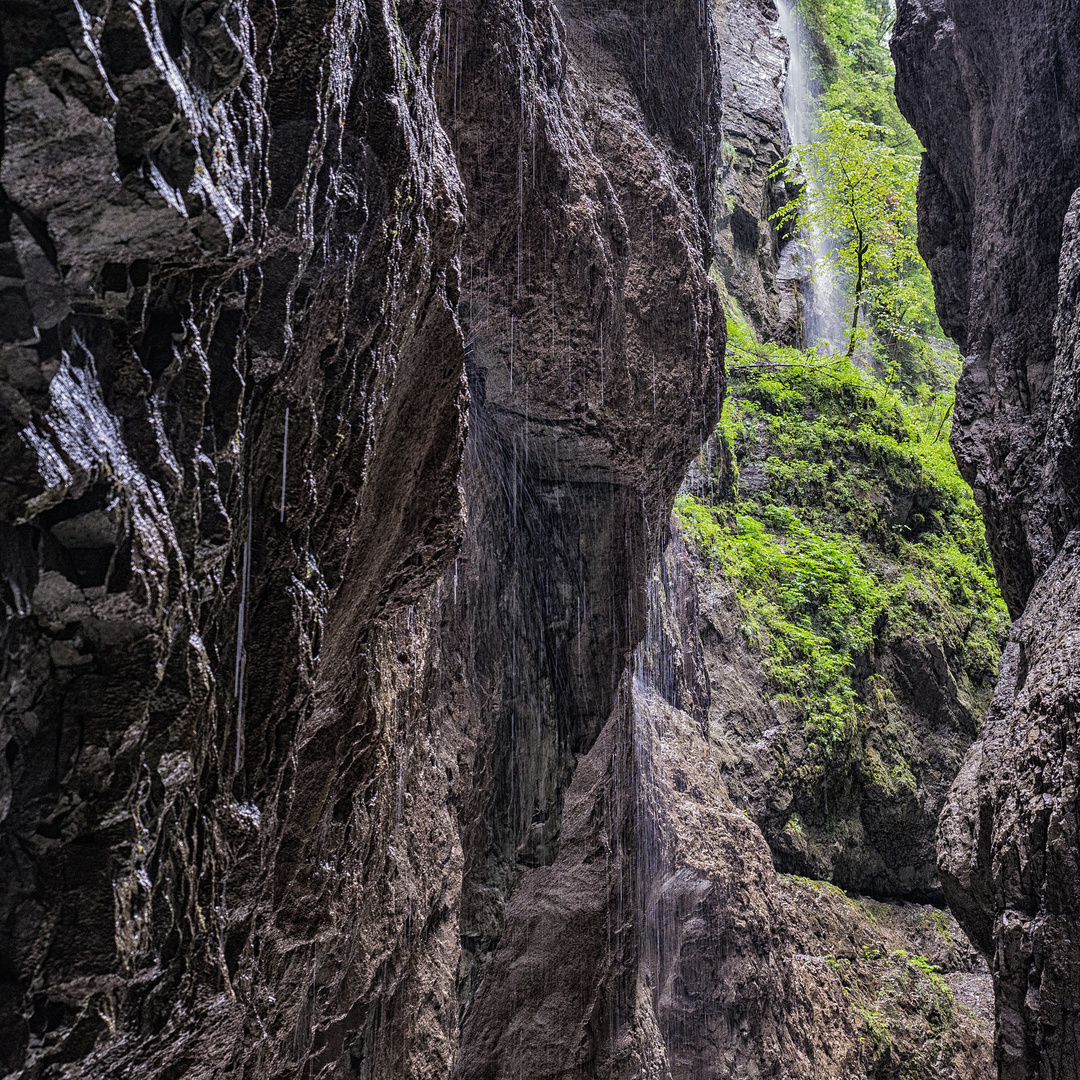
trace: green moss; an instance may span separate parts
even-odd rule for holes
[[[946,941],[951,943],[952,939],[950,920],[948,915],[944,910],[934,909],[932,912],[931,917],[938,932],[943,936]]]
[[[901,966],[901,979],[906,981],[906,989],[916,1003],[919,1010],[925,1017],[933,1030],[940,1030],[952,1023],[954,1018],[954,993],[941,976],[940,969],[928,961],[925,957],[898,950],[889,954],[890,960]]]
[[[892,1048],[892,1041],[889,1031],[888,1019],[877,1009],[865,1008],[859,1010],[861,1022],[860,1038],[869,1051],[872,1060],[877,1061],[889,1056]]]
[[[776,698],[801,710],[818,770],[845,756],[854,744],[866,709],[884,708],[889,689],[856,675],[873,653],[906,636],[933,638],[973,682],[981,684],[996,675],[999,636],[1008,621],[992,572],[980,515],[931,411],[906,402],[846,359],[756,343],[746,323],[733,319],[728,323],[731,390],[717,433],[737,467],[734,501],[711,501],[680,495],[675,509],[684,532],[706,563],[734,584],[742,611],[744,633],[759,649]],[[916,786],[910,772],[877,761],[867,767],[889,791]],[[757,465],[755,485],[747,484],[748,466]]]

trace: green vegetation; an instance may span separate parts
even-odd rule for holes
[[[883,980],[883,997],[896,999],[902,997],[914,1006],[926,1019],[933,1030],[940,1031],[954,1021],[955,1005],[953,992],[941,975],[940,969],[931,963],[923,956],[911,954],[903,950],[896,950],[889,953],[888,959],[893,966]]]
[[[967,967],[934,930],[917,934],[912,926],[926,918],[918,908],[847,896],[821,882],[780,874],[789,907],[797,921],[801,913],[810,932],[804,946],[810,971],[850,1020],[858,1041],[859,1068],[844,1069],[843,1074],[898,1080],[935,1080],[951,1073],[955,1061],[977,1059],[974,1042],[979,1036],[978,1022],[955,993],[939,964],[960,961],[960,971]]]
[[[895,15],[890,0],[796,0],[797,12],[809,29],[814,53],[806,58],[816,73],[821,88],[818,99],[822,109],[837,110],[887,129],[899,151],[919,155],[921,148],[916,137],[898,109],[893,91],[894,70],[888,46]]]
[[[892,1043],[887,1019],[878,1009],[864,1008],[860,1012],[862,1023],[861,1039],[866,1044],[872,1059],[876,1061],[886,1057],[892,1053]]]
[[[878,323],[894,327],[896,334],[912,334],[916,328],[908,326],[905,316],[916,298],[915,275],[920,262],[915,240],[915,193],[918,175],[918,159],[896,151],[886,142],[884,129],[832,109],[821,114],[817,129],[818,141],[796,149],[799,169],[815,178],[813,186],[803,186],[798,197],[780,208],[775,216],[779,222],[797,221],[833,242],[829,252],[849,284],[851,311],[847,356],[854,355],[858,338],[858,322],[861,305],[869,303]]]
[[[991,570],[980,514],[947,446],[947,403],[925,404],[909,401],[847,359],[757,343],[748,327],[730,318],[728,356],[731,385],[718,433],[732,467],[732,497],[713,501],[684,494],[675,503],[682,529],[706,564],[734,584],[742,613],[743,633],[759,648],[776,697],[801,711],[819,775],[862,753],[859,737],[864,720],[890,691],[868,673],[873,656],[904,637],[934,638],[954,665],[980,683],[996,673],[999,634],[1008,622]],[[909,775],[883,778],[887,787],[911,781]]]
[[[952,936],[948,917],[945,912],[939,909],[934,909],[932,913],[932,919],[937,930],[946,941],[951,941]]]
[[[921,146],[897,106],[893,92],[894,70],[888,46],[894,15],[889,0],[796,0],[796,12],[810,32],[813,54],[805,58],[819,85],[816,142],[794,148],[789,161],[780,163],[797,178],[812,176],[816,181],[816,199],[805,189],[799,198],[778,211],[778,220],[801,220],[804,227],[814,227],[837,244],[832,256],[847,283],[852,307],[849,356],[861,341],[857,330],[860,304],[867,310],[873,335],[861,342],[873,353],[879,374],[888,382],[927,399],[954,384],[959,365],[955,347],[946,342],[936,316],[930,275],[915,248],[915,192]]]
[[[850,286],[850,333],[845,357],[761,344],[730,301],[728,360],[731,389],[717,430],[726,469],[723,499],[681,495],[675,507],[684,532],[707,565],[734,584],[744,633],[762,655],[772,698],[802,718],[812,765],[792,764],[802,772],[803,795],[822,778],[827,818],[829,778],[858,766],[859,777],[899,805],[918,800],[919,784],[899,744],[863,739],[872,717],[887,717],[893,690],[887,678],[875,673],[875,660],[908,639],[934,642],[971,701],[981,697],[996,672],[1001,634],[1008,621],[991,569],[981,516],[947,446],[959,357],[937,324],[929,275],[914,244],[918,141],[898,111],[892,92],[893,68],[887,45],[893,14],[888,0],[798,0],[797,12],[811,32],[818,94],[817,141],[795,148],[785,167],[816,181],[774,215],[831,238],[834,258]],[[869,315],[869,328],[859,328],[860,308]]]

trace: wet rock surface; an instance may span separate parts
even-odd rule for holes
[[[394,5],[54,1],[0,6],[5,94],[0,186],[1,553],[5,609],[0,784],[0,1074],[48,1077],[387,1077],[847,1075],[874,1067],[838,976],[818,960],[854,929],[843,899],[824,900],[832,921],[802,922],[757,827],[731,803],[709,756],[707,674],[694,641],[694,590],[667,541],[671,498],[722,404],[724,320],[710,272],[721,152],[721,37],[708,7],[526,3]],[[979,1057],[966,1018],[940,1035],[941,1075],[974,1076]],[[750,27],[771,16],[730,5],[729,18]],[[891,1059],[897,1072],[918,1050],[910,1038]]]
[[[61,1],[47,7],[4,7],[4,475],[5,677],[0,968],[4,1071],[28,1075],[248,1075],[447,1076],[459,1047],[459,1011],[480,979],[520,868],[548,864],[559,849],[565,784],[604,723],[642,620],[645,574],[686,460],[714,421],[722,397],[722,313],[707,271],[719,101],[715,29],[703,10],[676,6],[646,22],[636,10],[415,5],[395,13],[352,5],[95,4],[85,14]],[[475,438],[461,464],[469,400]]]
[[[1073,533],[1030,597],[1023,617],[1014,624],[990,714],[955,784],[938,830],[942,877],[950,903],[972,938],[992,959],[995,977],[998,1063],[1002,1078],[1068,1074],[1077,1059],[1077,1030],[1075,916],[1078,894],[1077,840],[1074,823],[1076,734],[1072,717],[1080,658],[1078,567],[1080,563],[1080,534]]]
[[[5,678],[0,958],[4,1071],[27,1075],[274,1075],[339,1061],[382,999],[400,984],[429,983],[444,958],[436,947],[418,956],[413,918],[437,941],[444,877],[457,869],[445,800],[425,825],[422,861],[395,856],[403,829],[403,743],[392,703],[409,689],[394,660],[413,641],[404,606],[425,595],[453,550],[463,526],[457,479],[465,431],[464,343],[455,313],[464,197],[449,143],[437,125],[432,90],[434,12],[421,10],[407,32],[378,11],[320,5],[303,10],[204,4],[93,4],[85,11],[61,3],[4,7],[3,251],[10,316],[3,321]],[[450,1052],[435,1039],[430,1061]]]
[[[720,171],[720,194],[716,204],[717,265],[729,290],[752,323],[767,340],[796,340],[798,304],[791,281],[777,281],[782,243],[770,216],[789,199],[784,181],[770,177],[770,171],[787,152],[789,135],[784,126],[783,104],[789,49],[780,29],[775,6],[767,0],[760,3],[720,2],[714,6],[720,40],[724,111]]]
[[[602,732],[576,769],[565,800],[561,848],[551,865],[525,870],[509,904],[506,928],[466,1017],[457,1076],[508,1077],[525,1067],[531,1076],[656,1078],[916,1076],[984,1077],[990,1064],[989,1024],[960,1003],[945,979],[961,980],[974,999],[989,988],[985,965],[947,913],[929,906],[879,903],[849,896],[829,883],[778,875],[759,828],[730,800],[723,776],[723,749],[710,739],[706,711],[709,679],[695,635],[696,589],[692,565],[675,537],[650,582],[648,626]]]
[[[404,608],[435,582],[463,527],[457,478],[465,431],[462,335],[454,312],[464,200],[449,144],[432,122],[430,11],[407,33],[375,14],[324,6],[304,12],[212,4],[89,5],[4,6],[3,250],[5,278],[2,525],[6,613],[0,959],[4,1071],[25,1075],[198,1075],[245,1071],[268,1076],[333,1059],[387,989],[440,963],[437,949],[416,964],[403,881],[437,913],[442,875],[455,869],[445,806],[424,831],[425,871],[393,873],[393,837],[401,832],[401,741],[384,707],[399,692],[392,659],[411,641]],[[312,1018],[320,996],[335,1021],[318,1032]],[[431,129],[422,144],[409,134],[419,123]],[[368,930],[350,945],[344,925]]]
[[[954,786],[940,824],[939,853],[945,894],[970,936],[992,959],[995,980],[997,1069],[1003,1079],[1074,1075],[1080,1067],[1076,1018],[1080,1003],[1074,972],[1076,865],[1072,770],[1076,607],[1076,434],[1080,405],[1076,383],[1076,199],[1080,162],[1076,120],[1077,26],[1070,10],[1052,5],[1035,13],[1009,5],[954,4],[947,0],[907,0],[899,5],[895,43],[898,99],[927,147],[920,183],[919,243],[932,269],[942,323],[967,354],[957,396],[953,444],[983,506],[1002,589],[1016,622],[991,712]]]

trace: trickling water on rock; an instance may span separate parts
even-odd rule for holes
[[[811,224],[799,238],[788,242],[782,251],[777,276],[778,283],[798,292],[801,327],[800,345],[825,347],[834,352],[842,351],[845,344],[844,290],[831,256],[830,242]],[[813,45],[797,0],[776,0],[779,25],[789,45],[789,62],[783,98],[784,118],[797,163],[797,147],[815,141],[815,126]],[[808,179],[811,201],[816,195],[815,179]]]
[[[767,218],[786,194],[765,177],[783,142],[778,95],[784,63],[771,7],[727,0],[723,14],[699,3],[304,4],[50,1],[0,9],[6,79],[0,220],[4,469],[0,500],[5,619],[0,783],[0,1072],[35,1077],[478,1078],[836,1076],[870,1073],[863,1014],[904,980],[905,1053],[975,1078],[983,1060],[970,1017],[942,1027],[941,1002],[898,953],[916,931],[882,940],[864,903],[776,875],[763,835],[727,794],[704,717],[710,693],[692,570],[667,518],[674,490],[721,410],[724,318],[712,272],[715,228],[734,290],[757,299],[764,325],[784,322],[771,276],[780,252]],[[723,146],[723,79],[748,91],[730,128],[745,173]],[[971,962],[924,927],[924,952],[959,970]]]

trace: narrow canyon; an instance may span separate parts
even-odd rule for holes
[[[796,140],[794,93],[824,94],[834,48],[814,24],[815,0],[0,0],[0,573],[5,610],[0,723],[0,1078],[35,1080],[856,1080],[1080,1080],[1080,20],[1073,0],[902,0],[886,5],[897,104],[922,143],[917,247],[930,271],[939,324],[963,354],[953,413],[928,414],[967,484],[934,480],[894,399],[853,381],[804,383],[758,347],[801,348],[815,292],[782,211],[803,188],[778,169]],[[884,602],[852,646],[834,714],[812,714],[784,684],[743,584],[709,546],[718,521],[758,538],[746,499],[784,511],[843,490],[846,508],[871,506],[884,580],[914,596],[910,620]],[[973,528],[1008,612],[962,582],[944,600],[898,563]],[[835,439],[820,472],[783,472],[791,417]]]

